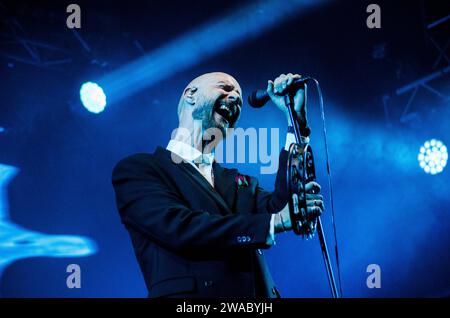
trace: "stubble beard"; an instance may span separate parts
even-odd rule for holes
[[[216,122],[214,118],[214,104],[210,105],[205,105],[201,107],[196,108],[192,113],[193,120],[197,120],[201,121],[202,125],[202,132],[203,132],[209,129],[219,129],[222,134],[223,138],[225,138],[226,134],[226,129],[221,125],[217,123]]]

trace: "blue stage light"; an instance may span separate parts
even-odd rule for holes
[[[442,172],[445,167],[447,163],[448,157],[447,147],[440,141],[435,139],[430,140],[425,142],[423,146],[421,147],[418,155],[418,159],[420,167],[428,174],[434,175]]]
[[[246,5],[223,16],[216,17],[194,29],[190,30],[162,46],[129,63],[124,65],[101,78],[101,83],[108,92],[109,103],[118,101],[171,76],[204,61],[215,54],[223,54],[224,51],[232,49],[239,44],[257,36],[263,32],[275,27],[279,24],[294,18],[299,19],[303,15],[317,7],[331,1],[327,0],[290,0],[285,2],[277,0],[260,0],[258,1],[245,1]]]
[[[106,106],[106,96],[102,88],[98,84],[91,82],[87,82],[82,85],[80,91],[80,98],[84,107],[90,112],[98,114],[104,110]]]

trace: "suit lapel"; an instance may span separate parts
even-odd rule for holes
[[[235,202],[237,192],[237,188],[236,184],[235,179],[238,173],[236,169],[226,169],[221,166],[215,161],[213,164],[214,184],[215,188],[220,195],[225,201],[232,211],[236,211],[236,206]]]
[[[240,175],[236,169],[226,169],[222,167],[217,163],[214,163],[213,169],[215,178],[215,187],[217,191],[235,213],[253,213],[256,188],[258,183],[256,179],[252,177],[249,177],[249,184],[243,188],[238,188],[236,177]]]
[[[190,177],[201,186],[201,188],[217,202],[227,213],[231,213],[231,207],[227,205],[227,204],[218,192],[211,185],[200,172],[196,169],[189,163],[184,162],[179,165],[184,171]]]
[[[215,200],[221,208],[221,211],[225,213],[231,213],[231,206],[228,205],[221,196],[209,183],[199,171],[193,167],[190,163],[184,161],[183,162],[181,158],[167,150],[159,147],[157,152],[159,152],[165,158],[169,160],[172,165],[176,165],[184,174],[200,186],[200,187],[204,192]],[[172,155],[176,156],[180,159],[180,163],[176,163],[172,161],[171,156]]]
[[[244,187],[237,190],[236,208],[243,213],[253,213],[255,196],[254,195],[256,191],[257,181],[255,178],[251,177],[249,179],[250,181],[248,185]]]

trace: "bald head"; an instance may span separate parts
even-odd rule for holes
[[[196,86],[197,85],[201,85],[206,83],[210,83],[220,81],[228,81],[232,83],[240,89],[240,87],[237,81],[230,75],[226,73],[220,72],[210,72],[212,73],[207,73],[199,76],[191,81],[188,85],[187,87],[191,86],[192,85]]]
[[[182,94],[178,106],[178,116],[180,117],[181,112],[183,108],[185,102],[185,98],[190,96],[187,92],[194,94],[199,90],[203,90],[205,89],[212,88],[217,85],[230,83],[238,90],[240,95],[242,95],[242,91],[239,84],[235,78],[230,75],[226,73],[220,72],[211,72],[199,76],[194,79],[187,85]]]

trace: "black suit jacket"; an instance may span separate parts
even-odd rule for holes
[[[136,154],[121,160],[114,169],[112,180],[116,196],[116,201],[122,222],[130,234],[135,253],[151,297],[279,297],[262,254],[261,248],[267,248],[266,240],[269,230],[271,214],[279,211],[287,204],[286,177],[287,152],[282,149],[279,160],[279,167],[274,192],[267,192],[260,187],[256,178],[250,177],[248,187],[238,187],[235,178],[239,174],[237,170],[224,168],[214,162],[213,167],[215,188],[211,187],[204,177],[190,164],[185,162],[175,163],[169,150],[158,147],[153,154]]]

